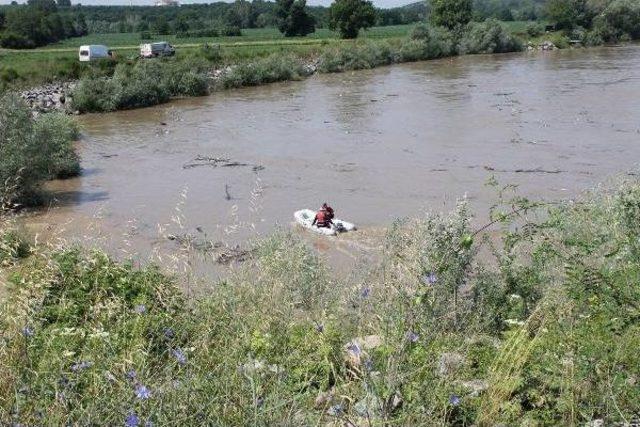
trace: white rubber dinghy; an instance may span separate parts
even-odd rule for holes
[[[294,217],[297,223],[315,233],[325,235],[335,235],[343,232],[354,231],[356,228],[354,224],[334,218],[333,221],[333,225],[331,228],[312,226],[316,213],[315,211],[308,209],[304,209],[295,212]]]

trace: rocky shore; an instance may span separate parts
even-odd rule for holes
[[[60,82],[53,83],[23,91],[19,93],[20,97],[24,100],[31,109],[39,113],[44,113],[54,111],[61,111],[73,113],[70,107],[70,95],[76,83],[77,82]]]

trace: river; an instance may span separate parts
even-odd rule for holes
[[[291,228],[293,211],[304,207],[317,208],[324,200],[333,205],[339,216],[358,224],[363,233],[382,228],[395,218],[448,209],[466,193],[480,222],[496,199],[495,191],[484,184],[493,175],[503,184],[517,184],[522,195],[553,200],[570,198],[617,173],[634,170],[640,158],[640,45],[560,51],[546,53],[468,56],[333,75],[317,75],[307,80],[230,91],[203,98],[178,100],[166,105],[133,111],[79,117],[83,132],[80,149],[84,171],[79,178],[51,183],[53,197],[47,209],[27,217],[27,225],[36,232],[84,242],[95,241],[110,248],[141,254],[168,244],[161,235],[198,232],[210,239],[240,243],[249,236],[269,233],[277,227]],[[196,157],[227,158],[232,164],[204,165]]]

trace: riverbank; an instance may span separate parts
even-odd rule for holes
[[[640,185],[632,180],[561,205],[532,204],[520,198],[504,199],[496,208],[505,231],[490,263],[476,256],[484,242],[469,225],[469,207],[463,202],[449,214],[431,215],[392,224],[382,242],[385,256],[380,264],[361,267],[352,280],[335,280],[310,247],[286,232],[261,239],[252,262],[222,283],[195,282],[188,276],[167,277],[154,267],[140,268],[112,261],[104,253],[77,248],[31,246],[27,252],[11,233],[9,224],[0,224],[0,263],[9,274],[7,295],[1,314],[0,421],[4,424],[84,424],[94,422],[117,425],[167,424],[264,425],[441,425],[541,423],[556,424],[615,424],[631,421],[639,408],[637,348],[640,343],[637,315],[638,290]],[[195,286],[212,289],[200,298],[193,298]],[[540,209],[546,220],[528,220]],[[615,405],[602,402],[605,394]]]
[[[101,112],[150,106],[165,102],[174,97],[206,95],[218,90],[248,86],[253,86],[280,81],[300,79],[318,72],[327,73],[373,68],[384,65],[440,58],[463,54],[518,52],[523,49],[522,44],[504,29],[498,21],[488,19],[486,22],[470,24],[467,32],[463,34],[454,33],[442,28],[415,27],[408,39],[387,41],[370,41],[346,45],[326,46],[313,55],[300,56],[287,53],[273,54],[267,57],[235,64],[221,66],[222,56],[220,49],[214,46],[204,46],[192,56],[185,59],[171,58],[160,60],[142,60],[117,64],[112,75],[94,75],[81,79],[70,92],[64,95],[65,104],[51,104],[53,108],[60,106],[80,112]]]

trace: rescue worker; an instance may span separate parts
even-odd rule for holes
[[[323,203],[321,210],[322,210],[326,211],[328,219],[331,220],[333,220],[335,216],[334,213],[334,209],[332,208],[325,202],[326,203]]]
[[[312,224],[320,228],[330,228],[333,224],[332,220],[334,216],[333,209],[329,207],[325,202],[321,209],[317,213]]]

